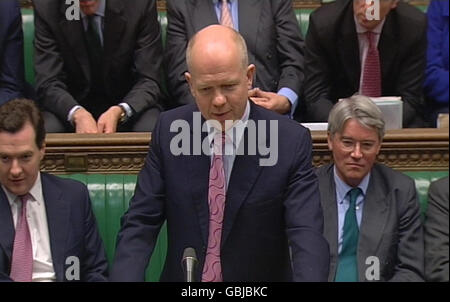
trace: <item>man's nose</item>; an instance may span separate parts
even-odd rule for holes
[[[221,91],[217,91],[214,96],[213,101],[213,105],[218,107],[223,106],[226,102],[226,97]]]
[[[17,159],[13,159],[12,162],[10,172],[13,176],[19,176],[22,172],[22,168],[18,160]]]
[[[358,158],[358,159],[362,157],[363,155],[361,151],[361,146],[359,142],[356,142],[355,144],[352,152],[351,155],[354,158]]]

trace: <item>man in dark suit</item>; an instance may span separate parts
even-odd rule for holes
[[[375,163],[384,134],[384,122],[379,108],[366,96],[354,96],[337,103],[331,111],[328,121],[328,145],[333,154],[334,163],[319,168],[317,172],[322,206],[324,210],[324,234],[329,243],[331,257],[328,281],[423,281],[423,234],[418,199],[414,181],[409,177],[386,166]]]
[[[18,2],[15,0],[6,0],[4,1],[0,1],[0,105],[12,99],[21,97],[24,89],[24,73],[23,50],[23,41],[22,22],[20,10]]]
[[[425,248],[425,277],[427,281],[432,281],[449,282],[449,176],[432,182],[429,188],[427,213],[424,226]]]
[[[422,95],[424,75],[426,63],[426,16],[411,5],[395,0],[374,1],[379,3],[379,17],[371,15],[373,6],[366,6],[366,0],[338,0],[330,4],[322,6],[311,14],[305,48],[305,94],[306,112],[297,112],[305,121],[326,121],[332,106],[341,98],[346,98],[356,94],[360,94],[372,97],[387,96],[401,96],[403,103],[403,127],[423,127],[423,99]],[[365,88],[368,84],[377,82],[377,92]],[[377,64],[365,64],[368,57],[373,61],[376,56]],[[377,71],[378,75],[375,81],[374,76]],[[372,41],[374,46],[370,52]],[[369,33],[373,38],[371,43]]]
[[[160,25],[157,19],[156,0],[137,0],[132,2],[121,0],[80,0],[80,16],[71,17],[72,7],[59,0],[33,0],[35,11],[35,61],[37,93],[45,111],[46,128],[48,132],[67,132],[75,128],[76,133],[113,133],[118,129],[122,131],[152,131],[159,114],[161,102],[160,75],[160,67],[162,60],[162,49]]]
[[[81,183],[39,172],[40,163],[45,154],[45,134],[44,123],[40,112],[31,100],[16,99],[0,106],[0,264],[0,281],[105,281],[107,276],[107,262],[102,242],[98,232],[87,188]]]
[[[187,51],[188,72],[186,78],[196,102],[161,114],[160,119],[152,135],[151,145],[144,167],[139,175],[136,190],[128,211],[123,217],[111,276],[113,281],[142,281],[147,264],[154,248],[161,225],[167,220],[168,234],[168,253],[160,281],[183,281],[182,261],[183,249],[193,247],[198,255],[198,269],[195,274],[196,281],[325,281],[328,274],[329,253],[327,244],[321,233],[323,219],[318,193],[317,180],[312,169],[311,158],[312,148],[310,135],[307,130],[290,119],[263,108],[248,100],[248,89],[252,84],[255,69],[254,65],[248,65],[245,42],[237,32],[225,26],[213,25],[200,31],[192,38]],[[271,146],[271,153],[263,152],[261,146]],[[184,130],[180,133],[170,132],[179,127]],[[202,123],[204,128],[209,134],[201,131]]]
[[[257,71],[254,83],[256,88],[249,91],[249,95],[255,103],[264,107],[282,114],[292,115],[298,103],[301,89],[303,84],[303,39],[293,11],[291,0],[274,1],[268,0],[231,0],[225,3],[221,0],[189,0],[185,1],[167,0],[168,25],[165,55],[169,90],[176,105],[195,103],[184,76],[187,69],[185,58],[186,48],[189,40],[197,31],[211,24],[220,24],[224,22],[222,9],[228,9],[233,28],[243,36],[247,44],[250,63],[256,66]]]

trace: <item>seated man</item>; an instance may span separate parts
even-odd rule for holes
[[[449,281],[449,178],[448,176],[432,183],[429,188],[428,201],[428,206],[424,226],[425,248],[425,277],[427,281]]]
[[[118,131],[151,131],[159,115],[161,102],[160,75],[160,67],[162,60],[162,49],[160,25],[157,19],[156,0],[147,0],[133,1],[132,5],[126,0],[80,0],[80,14],[70,15],[75,8],[59,0],[33,0],[35,16],[35,62],[37,94],[45,112],[46,128],[48,132],[65,132],[74,130],[78,133],[112,133]]]
[[[298,112],[303,116],[303,120],[319,122],[325,122],[331,109],[339,99],[349,97],[355,94],[360,94],[372,97],[389,96],[400,96],[403,101],[403,127],[423,127],[423,83],[426,60],[426,16],[413,6],[396,0],[374,0],[379,5],[378,14],[371,15],[377,6],[366,6],[366,0],[339,0],[322,6],[311,14],[305,49],[305,92],[306,112]]]
[[[185,74],[196,103],[180,107],[163,113],[152,135],[151,145],[143,168],[139,175],[136,190],[127,213],[123,216],[111,277],[112,281],[142,281],[161,226],[167,219],[168,241],[167,257],[160,281],[184,281],[181,263],[184,249],[191,246],[198,254],[198,268],[193,278],[198,281],[326,281],[329,261],[328,245],[322,234],[323,220],[316,177],[312,167],[312,146],[310,133],[299,124],[249,101],[248,90],[253,81],[255,69],[253,64],[249,65],[245,40],[235,31],[226,26],[212,25],[199,31],[189,42],[186,57],[189,72]],[[174,132],[179,126],[187,131]],[[260,148],[269,145],[269,153]]]
[[[255,64],[257,71],[255,81],[255,89],[249,90],[249,95],[254,102],[259,105],[282,114],[292,115],[299,101],[300,90],[303,84],[303,39],[294,14],[291,0],[282,1],[260,0],[256,1],[240,0],[196,0],[190,1],[168,0],[167,5],[168,24],[165,57],[166,61],[169,90],[176,105],[194,103],[194,99],[191,94],[184,75],[187,70],[185,58],[186,48],[189,40],[197,31],[211,24],[220,24],[229,26],[240,32],[247,44],[250,63]]]
[[[12,99],[17,98],[22,96],[24,88],[24,73],[23,50],[23,43],[22,20],[18,1],[14,0],[2,0],[0,3],[0,105]]]
[[[331,255],[329,281],[423,281],[423,235],[418,198],[414,182],[411,178],[384,165],[375,163],[384,134],[384,123],[380,110],[369,98],[362,96],[355,96],[338,102],[331,110],[328,121],[328,146],[332,152],[334,163],[321,167],[317,170],[322,206],[324,213],[324,233],[329,243]]]
[[[40,163],[45,154],[45,135],[44,122],[40,112],[31,100],[16,99],[0,106],[0,277],[0,281],[105,281],[107,274],[107,262],[102,242],[98,232],[94,215],[91,209],[91,203],[87,187],[76,181],[65,179],[39,172]]]
[[[439,113],[449,113],[449,1],[433,0],[428,7],[427,11],[428,19],[428,36],[427,63],[425,81],[425,93],[430,106],[427,106],[428,118],[431,125],[435,127]]]

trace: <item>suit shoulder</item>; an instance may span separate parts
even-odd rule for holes
[[[85,184],[77,180],[67,178],[63,178],[50,174],[45,173],[41,173],[41,176],[47,180],[47,181],[51,182],[59,188],[64,192],[67,192],[67,190],[80,192],[83,190],[87,190],[87,188]]]
[[[338,0],[333,2],[323,4],[318,8],[311,13],[310,18],[310,22],[313,22],[317,27],[322,28],[332,28],[336,23],[345,11],[349,5],[349,1],[343,0]]]
[[[397,171],[385,165],[377,163],[372,169],[372,174],[381,176],[385,181],[386,184],[390,187],[406,188],[408,186],[413,186],[415,189],[415,184],[414,179],[407,175],[399,171]]]
[[[416,7],[407,3],[399,2],[397,7],[395,11],[396,11],[397,15],[403,20],[405,24],[418,24],[424,26],[426,26],[427,20],[427,18],[425,14]]]

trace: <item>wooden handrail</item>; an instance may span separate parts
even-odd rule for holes
[[[40,168],[44,171],[59,174],[78,172],[83,173],[116,173],[135,174],[139,172],[143,164],[148,151],[151,133],[84,134],[68,134],[48,134],[46,138],[46,154]],[[416,170],[420,171],[439,170],[449,170],[449,136],[448,129],[427,129],[413,129],[391,130],[387,132],[383,141],[381,151],[378,157],[378,161],[399,170]],[[327,136],[325,131],[312,131],[313,147],[313,165],[320,166],[330,162],[332,157],[327,145]]]

